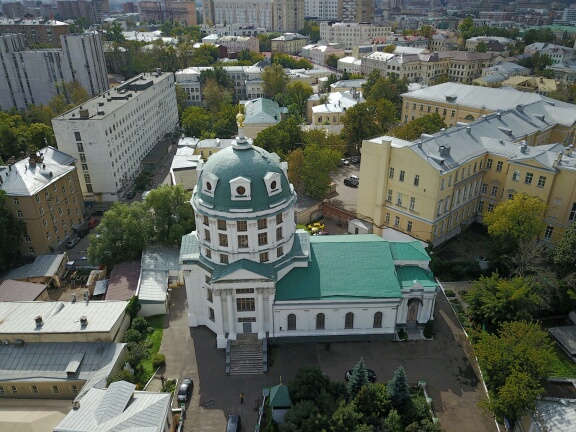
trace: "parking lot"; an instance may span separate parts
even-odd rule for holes
[[[336,192],[333,194],[327,197],[327,201],[338,207],[354,213],[356,212],[358,188],[348,186],[344,185],[344,179],[348,178],[352,175],[359,176],[360,164],[351,164],[348,166],[339,167],[337,171],[332,174],[332,178],[336,185]]]

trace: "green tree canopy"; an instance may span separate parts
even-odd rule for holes
[[[335,69],[337,68],[337,64],[338,60],[342,57],[340,57],[334,54],[330,54],[325,60],[325,64],[329,67]]]
[[[553,262],[560,268],[562,273],[574,272],[576,268],[576,223],[572,223],[568,229],[564,233],[561,239],[557,242],[553,252]]]
[[[302,58],[298,59],[288,54],[278,52],[274,52],[272,56],[271,61],[275,64],[280,64],[283,68],[298,69],[312,69],[313,67],[311,63],[306,59]]]
[[[398,110],[401,110],[402,102],[401,95],[408,91],[408,82],[407,78],[400,79],[395,73],[386,78],[381,76],[378,70],[374,70],[369,75],[365,84],[362,85],[363,96],[368,101],[378,101],[382,99],[386,99],[392,102]]]
[[[405,124],[394,128],[390,130],[389,135],[410,141],[414,140],[420,137],[422,133],[429,134],[433,134],[447,127],[442,117],[438,113],[434,113],[412,120]]]
[[[260,131],[254,141],[254,145],[261,147],[270,152],[275,152],[282,158],[291,151],[297,148],[302,147],[303,143],[302,131],[300,129],[298,120],[292,117],[287,118],[282,120],[277,124]]]
[[[283,94],[286,90],[289,80],[289,79],[281,65],[276,63],[271,66],[264,68],[261,75],[264,97],[270,99],[275,99],[277,95]]]
[[[179,184],[174,186],[165,185],[151,191],[146,197],[146,206],[151,212],[151,221],[155,238],[159,241],[166,244],[180,244],[183,235],[192,232],[195,227],[194,212],[190,204],[191,192],[186,191],[182,185]]]
[[[410,399],[408,379],[405,370],[403,366],[399,366],[394,373],[393,377],[388,383],[387,387],[388,391],[388,395],[393,407],[402,410]]]
[[[25,227],[24,223],[13,215],[7,205],[7,196],[5,191],[0,190],[0,272],[9,269],[17,255],[25,232]]]
[[[192,106],[185,109],[182,116],[182,123],[186,136],[191,136],[200,137],[203,131],[211,129],[212,123],[212,116],[203,107]]]
[[[360,359],[353,368],[349,378],[347,386],[349,394],[353,398],[355,398],[363,387],[371,385],[368,376],[368,372],[364,362],[363,358]]]
[[[304,147],[304,160],[302,165],[301,174],[305,192],[309,196],[315,199],[323,199],[328,191],[331,181],[330,173],[335,170],[341,158],[341,153],[336,150],[329,148],[323,148],[315,144]]]
[[[310,19],[305,21],[305,25],[303,29],[299,30],[300,34],[309,36],[310,42],[315,43],[320,40],[320,31],[318,22],[314,20]]]
[[[298,114],[302,119],[306,119],[307,100],[313,93],[313,89],[309,84],[296,81],[288,83],[285,93],[281,95],[282,96],[276,99],[284,106],[294,106]]]

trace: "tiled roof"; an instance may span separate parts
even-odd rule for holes
[[[105,296],[106,300],[129,300],[135,295],[137,291],[140,272],[140,262],[136,261],[128,261],[115,265],[110,275],[108,282],[108,288]]]
[[[13,280],[6,280],[4,281],[0,281],[0,302],[29,301],[34,301],[43,291],[47,289],[48,285],[37,283],[26,282]]]
[[[269,403],[272,408],[287,408],[293,405],[289,394],[288,387],[282,384],[280,384],[271,388],[270,389],[270,396]]]

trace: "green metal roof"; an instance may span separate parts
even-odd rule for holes
[[[428,271],[416,266],[400,266],[396,268],[396,273],[401,285],[403,289],[409,288],[413,286],[415,281],[421,284],[425,290],[435,290],[437,286],[437,282],[435,280],[431,271]]]
[[[282,384],[280,384],[271,388],[270,389],[270,396],[269,403],[272,408],[287,408],[293,405],[289,394],[288,387]]]
[[[269,264],[259,263],[245,259],[225,265],[213,265],[212,281],[216,281],[239,270],[245,270],[254,273],[271,280],[275,280],[275,272],[273,264]]]
[[[310,249],[311,259],[307,268],[296,268],[292,270],[276,284],[276,301],[298,300],[378,298],[392,298],[401,296],[401,288],[396,275],[389,243],[376,235],[366,234],[367,235],[310,236]]]
[[[390,247],[392,254],[394,260],[417,261],[430,261],[430,258],[421,242],[419,241],[415,241],[411,242],[389,242]]]
[[[264,98],[257,98],[247,102],[245,106],[245,117],[244,124],[272,124],[270,125],[278,124],[281,120],[281,115],[286,109],[280,107],[278,103],[272,100]]]

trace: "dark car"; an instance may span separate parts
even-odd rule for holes
[[[181,382],[179,388],[177,396],[177,400],[180,402],[187,402],[191,395],[193,387],[193,382],[191,378],[184,378]]]
[[[88,228],[93,229],[91,228],[95,228],[100,222],[100,220],[98,219],[91,219],[88,223]]]
[[[355,156],[351,158],[351,162],[354,164],[359,164],[361,160],[360,156]]]
[[[228,417],[226,429],[226,432],[236,432],[240,431],[241,427],[241,419],[240,415],[236,415],[232,414],[228,416]]]
[[[70,239],[69,239],[67,243],[66,242],[66,247],[69,249],[73,248],[75,246],[80,242],[80,238],[78,237],[74,237]]]
[[[367,369],[368,377],[369,381],[372,383],[376,382],[376,375],[375,371],[371,369]],[[347,370],[345,374],[345,380],[348,381],[349,381],[351,375],[353,371],[354,370]]]
[[[127,199],[133,199],[135,197],[136,193],[135,191],[131,191],[129,192],[128,192],[126,196],[127,196]]]
[[[77,231],[77,235],[79,238],[83,238],[89,234],[89,230],[88,228],[84,228]]]
[[[344,185],[352,187],[358,187],[359,185],[359,181],[356,179],[351,178],[347,178],[345,179],[344,180]]]

